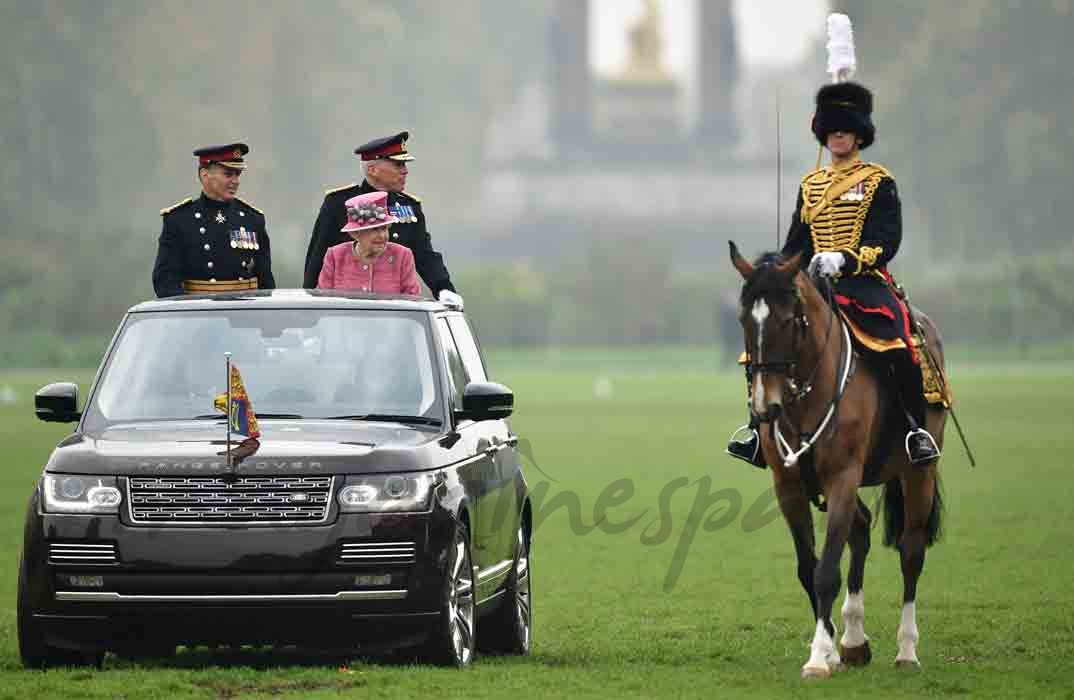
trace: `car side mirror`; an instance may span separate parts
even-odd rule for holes
[[[35,395],[35,413],[38,419],[48,422],[70,423],[79,421],[82,415],[78,410],[78,385],[68,382],[60,382],[47,385],[38,390]]]
[[[507,418],[513,413],[513,392],[506,386],[492,382],[471,382],[465,387],[462,400],[462,410],[457,412],[457,417],[476,421],[495,420]]]

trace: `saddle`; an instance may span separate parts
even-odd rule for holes
[[[922,374],[924,395],[927,402],[934,405],[941,405],[945,408],[949,408],[953,402],[953,396],[943,371],[937,364],[925,337],[922,327],[915,316],[916,309],[908,304],[911,318],[913,353],[917,356]],[[878,347],[891,342],[871,336],[858,326],[840,309],[840,314],[850,330],[852,339],[858,351],[864,354],[876,353]],[[899,340],[899,347],[904,344]]]

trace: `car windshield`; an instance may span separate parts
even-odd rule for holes
[[[238,368],[255,413],[259,416],[318,418],[377,416],[427,418],[433,424],[443,416],[428,323],[424,314],[382,310],[252,309],[224,309],[220,310],[138,313],[128,316],[86,411],[85,429],[91,431],[119,423],[223,417],[214,407],[214,397],[226,391],[226,351],[231,353],[231,363]]]

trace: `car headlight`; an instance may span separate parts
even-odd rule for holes
[[[343,487],[337,496],[342,512],[355,513],[403,512],[415,512],[428,510],[430,495],[434,481],[434,475],[430,473],[419,474],[395,474],[348,476]]]
[[[60,474],[46,474],[44,478],[44,493],[45,511],[51,513],[84,514],[116,514],[122,499],[121,493],[116,486],[116,477]]]

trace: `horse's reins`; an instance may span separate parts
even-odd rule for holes
[[[846,387],[852,365],[853,353],[848,328],[836,312],[832,297],[833,293],[830,280],[826,280],[825,289],[830,313],[830,317],[821,354],[805,382],[799,390],[793,373],[797,364],[793,361],[758,363],[751,367],[759,371],[770,371],[784,374],[795,400],[801,400],[811,391],[813,383],[823,360],[823,352],[827,347],[830,340],[832,327],[838,322],[843,332],[840,348],[840,362],[843,370],[838,374],[834,395],[823,418],[814,432],[800,434],[811,436],[803,440],[798,450],[794,450],[780,432],[778,415],[769,421],[770,430],[780,456],[784,461],[784,467],[792,467],[798,462],[799,458],[812,448],[827,428],[835,414]],[[804,313],[798,313],[800,329],[804,332],[809,325]]]

